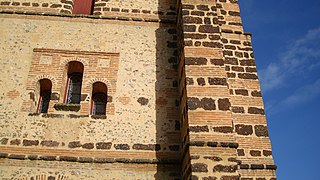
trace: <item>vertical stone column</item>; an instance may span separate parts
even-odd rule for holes
[[[239,6],[237,0],[181,0],[178,12],[178,22],[180,49],[179,58],[181,117],[181,136],[183,144],[183,154],[182,173],[184,179],[218,179],[222,180],[245,179],[275,179],[275,171],[276,167],[273,162],[270,142],[267,129],[260,89],[251,42],[251,36],[243,31]]]
[[[179,11],[178,26],[180,30],[180,57],[179,70],[181,77],[180,83],[181,105],[181,127],[184,154],[183,156],[182,173],[184,179],[239,179],[238,169],[237,152],[236,150],[238,146],[236,142],[232,119],[230,96],[224,62],[223,49],[223,44],[221,40],[221,31],[217,14],[216,0],[182,0]]]

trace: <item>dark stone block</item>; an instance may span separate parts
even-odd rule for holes
[[[42,114],[42,117],[47,118],[62,118],[65,116],[62,114]]]
[[[231,108],[233,113],[245,113],[245,111],[243,107],[238,107],[234,106]]]
[[[199,17],[185,16],[183,18],[183,23],[186,24],[202,24],[202,18]]]
[[[194,25],[184,25],[183,27],[183,31],[186,32],[195,32],[196,30],[196,26]]]
[[[94,119],[107,119],[107,116],[105,115],[91,115],[91,118]]]
[[[240,60],[240,65],[243,66],[256,66],[256,65],[254,60]]]
[[[187,106],[189,110],[195,110],[200,107],[201,107],[201,102],[198,98],[192,97],[188,97],[187,102]]]
[[[23,146],[35,146],[39,145],[39,141],[37,140],[28,140],[24,139],[23,142]]]
[[[244,149],[237,149],[237,152],[238,156],[245,156],[245,154]]]
[[[258,137],[268,137],[269,135],[268,134],[268,130],[267,126],[259,125],[257,125],[253,128],[255,128],[255,132]]]
[[[250,125],[239,124],[235,125],[235,131],[240,135],[251,135],[253,134],[253,130],[251,125]]]
[[[61,156],[59,157],[60,161],[66,161],[73,162],[77,162],[78,158],[77,157],[65,156]]]
[[[209,11],[210,10],[208,6],[209,5],[198,5],[196,6],[198,10],[207,11]]]
[[[224,61],[221,59],[210,59],[211,64],[219,66],[224,66]]]
[[[192,172],[208,172],[208,165],[203,163],[195,163],[191,165]]]
[[[194,39],[206,39],[207,37],[207,35],[203,34],[189,33],[185,33],[184,36],[185,39],[189,39],[187,38]]]
[[[253,150],[251,150],[250,153],[250,155],[256,157],[261,156],[261,151]]]
[[[248,164],[241,164],[240,167],[240,169],[249,169],[250,167],[250,165]]]
[[[235,58],[226,57],[225,60],[225,64],[236,65],[238,65],[238,60],[239,59]]]
[[[233,66],[231,69],[233,70],[231,71],[240,72],[244,72],[244,68],[242,67],[237,67]]]
[[[268,150],[263,150],[263,155],[267,157],[270,156],[272,156],[272,151]]]
[[[191,176],[190,180],[199,180],[199,177],[195,175],[191,175]]]
[[[186,57],[185,60],[185,64],[188,65],[206,65],[207,63],[207,59],[205,58],[200,58]]]
[[[251,94],[253,97],[262,97],[262,95],[261,91],[252,91]]]
[[[61,8],[63,6],[60,4],[53,4],[49,7],[52,8]],[[34,5],[34,4],[35,3],[31,4]]]
[[[113,158],[95,158],[94,161],[94,163],[113,163],[117,161]]]
[[[230,40],[230,43],[233,44],[240,45],[242,43],[238,40]]]
[[[0,141],[1,146],[2,145],[6,145],[7,144],[9,139],[7,138],[2,138]]]
[[[94,147],[94,143],[86,143],[82,145],[82,148],[87,149],[93,149]]]
[[[207,176],[209,177],[203,177],[202,180],[217,180],[217,177],[211,176]]]
[[[264,109],[260,108],[253,107],[249,107],[248,109],[248,113],[251,114],[258,114],[265,115]]]
[[[266,165],[266,169],[275,170],[277,169],[277,166],[275,165]]]
[[[189,129],[190,132],[209,132],[209,130],[208,126],[190,126]]]
[[[228,165],[230,166],[222,165],[216,165],[215,167],[214,165],[213,172],[236,172],[237,168],[238,170],[237,165]]]
[[[191,141],[190,144],[190,146],[197,146],[201,147],[205,145],[205,142],[203,141]]]
[[[258,79],[258,76],[255,74],[245,73],[242,73],[238,74],[238,77],[242,79],[250,79],[254,80]]]
[[[200,11],[191,11],[191,15],[198,16],[203,16],[206,14],[204,12]]]
[[[50,100],[59,100],[60,96],[60,94],[58,93],[51,93],[51,97]]]
[[[100,142],[96,143],[96,149],[111,149],[112,143],[110,142]]]
[[[200,156],[198,155],[191,155],[190,158],[191,160],[195,160],[200,159]]]
[[[60,111],[73,111],[78,112],[80,109],[81,105],[79,104],[68,104],[62,103],[58,103],[54,105],[55,110]]]
[[[241,52],[235,52],[235,56],[239,58],[243,58],[243,53]]]
[[[230,110],[231,104],[228,98],[223,98],[225,99],[219,99],[218,102],[218,106],[220,110],[225,111],[226,111]]]
[[[16,154],[9,154],[8,157],[10,159],[17,159],[22,160],[26,159],[26,155]]]
[[[142,105],[146,105],[150,102],[149,101],[147,98],[141,97],[136,101]]]
[[[233,11],[229,11],[228,15],[229,14],[231,16],[240,16],[240,12]]]
[[[262,164],[251,164],[250,168],[253,169],[264,169],[264,165]]]
[[[94,162],[93,158],[87,157],[79,157],[78,162],[83,163],[90,163]]]
[[[219,27],[215,27],[211,25],[200,25],[199,28],[199,32],[204,33],[219,33]]]
[[[8,154],[6,153],[1,153],[0,151],[0,158],[7,158],[8,156]]]
[[[225,126],[221,126],[219,127],[213,127],[213,128],[215,132],[226,133],[232,133],[233,131],[233,127]]]
[[[55,180],[55,177],[53,176],[48,176],[48,180]]]
[[[235,78],[236,76],[236,74],[234,73],[227,73],[227,77],[230,78]]]
[[[81,141],[72,141],[74,142],[69,142],[68,147],[71,148],[78,148],[82,146],[80,142]]]
[[[225,45],[225,47],[224,45],[225,49],[227,49],[236,50],[236,46],[232,45]]]
[[[213,78],[209,77],[208,79],[208,83],[211,85],[219,85],[226,86],[227,84],[227,79],[225,78]]]
[[[118,149],[123,150],[130,150],[130,146],[127,144],[114,144],[115,149],[120,150]]]
[[[40,155],[39,160],[52,161],[54,161],[58,158],[55,156],[41,156]]]
[[[207,142],[207,146],[212,147],[217,147],[218,146],[218,142]]]
[[[201,102],[201,107],[205,110],[215,110],[216,108],[215,104],[215,100],[214,100],[211,98],[202,98],[200,104]]]
[[[57,147],[59,144],[59,142],[50,140],[46,140],[44,142],[43,140],[40,144],[43,146],[50,147]]]
[[[199,86],[203,86],[206,85],[206,80],[205,82],[204,78],[198,78],[197,81]]]
[[[235,92],[236,95],[240,95],[247,96],[249,95],[248,90],[244,89],[236,89]]]
[[[28,155],[27,159],[28,158],[30,160],[38,160],[38,155]]]
[[[204,159],[208,159],[216,162],[222,161],[223,159],[219,157],[215,156],[204,156]]]
[[[20,139],[15,139],[10,141],[10,145],[20,145],[21,142]]]
[[[236,165],[240,165],[242,163],[240,159],[239,161],[237,158],[230,157],[232,158],[228,158],[229,163],[230,162],[234,162],[238,164]]]
[[[131,162],[131,159],[127,158],[115,158],[115,161],[121,163],[127,163]]]

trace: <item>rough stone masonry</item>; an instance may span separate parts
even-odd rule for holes
[[[0,67],[0,179],[46,179],[50,180],[77,179],[159,179],[226,180],[276,180],[274,163],[262,98],[251,41],[251,33],[244,32],[237,0],[61,0],[0,0]],[[75,74],[81,74],[79,98],[80,103],[68,103],[75,79],[70,78]],[[88,3],[93,6],[86,13],[75,13],[82,3]],[[96,101],[96,94],[103,94],[104,100]],[[103,104],[100,114],[95,113],[97,106]],[[45,99],[44,92],[49,92],[49,98]]]

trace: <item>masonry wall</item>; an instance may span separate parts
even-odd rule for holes
[[[116,162],[127,163],[143,163],[148,170],[146,177],[152,176],[168,162],[178,168],[180,146],[179,123],[177,98],[178,94],[174,55],[176,51],[175,41],[175,25],[170,23],[162,24],[153,22],[129,21],[120,21],[101,19],[75,19],[49,16],[1,14],[1,61],[2,72],[1,83],[1,125],[0,130],[1,156],[13,159],[32,159],[66,161],[88,163],[93,162],[112,163]],[[64,71],[66,64],[71,61],[78,61],[84,65],[84,80],[83,78],[81,108],[79,112],[61,111],[54,108],[54,104],[63,102],[65,82]],[[107,114],[105,118],[96,118],[90,115],[90,108],[92,84],[98,81],[104,82],[108,88]],[[52,95],[48,114],[36,114],[36,104],[38,95],[36,91],[37,81],[43,78],[48,78],[53,82]],[[129,174],[124,166],[118,170],[119,174],[124,173]],[[165,171],[158,176],[169,176],[172,171]],[[22,173],[22,177],[34,173]],[[175,172],[172,176],[179,176],[179,172]]]
[[[256,70],[250,34],[243,31],[238,2],[234,0],[183,0],[178,2],[166,0],[160,1],[101,1],[95,1],[93,15],[72,15],[73,1],[0,1],[0,10],[1,59],[0,130],[0,177],[39,178],[50,179],[96,179],[100,177],[108,179],[195,179],[246,180],[263,179],[274,180],[276,167],[273,161],[260,87]],[[68,63],[73,61],[81,62],[84,67],[80,106],[76,110],[69,106],[65,106],[66,82],[66,71]],[[102,82],[108,86],[106,116],[95,116],[91,114],[92,102],[92,87],[94,82]],[[36,112],[39,96],[39,88],[37,84],[43,78],[50,79],[53,85],[48,113],[40,114]],[[95,169],[88,173],[89,168]]]

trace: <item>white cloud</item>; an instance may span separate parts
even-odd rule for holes
[[[316,69],[320,67],[320,27],[315,29],[311,30],[302,38],[295,41],[288,46],[287,50],[280,55],[278,62],[269,64],[265,69],[260,70],[260,74],[262,87],[264,93],[279,88],[283,84],[293,77],[298,75],[300,76]]]

